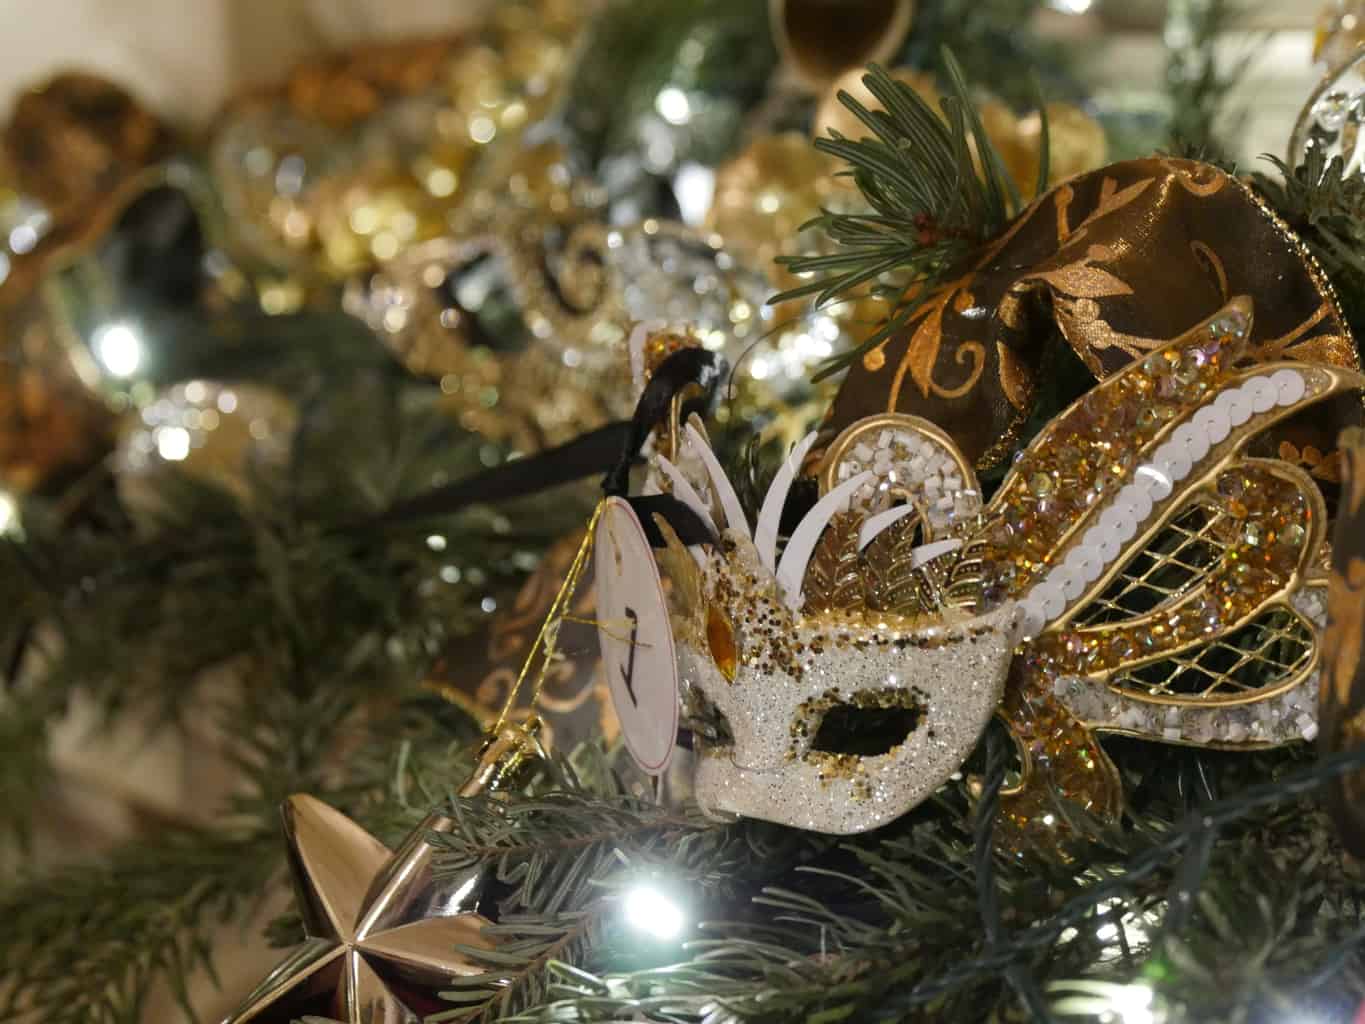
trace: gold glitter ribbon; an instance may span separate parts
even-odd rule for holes
[[[496,735],[507,722],[523,686],[532,673],[532,668],[540,653],[540,663],[531,692],[530,706],[534,709],[538,703],[554,653],[559,625],[563,619],[586,569],[593,545],[596,530],[605,502],[601,500],[594,509],[587,523],[584,537],[566,574],[564,582],[551,605],[515,681],[510,689],[491,733]]]
[[[1249,187],[1212,165],[1186,160],[1152,158],[1119,163],[1070,179],[1041,196],[999,237],[978,251],[960,271],[925,295],[905,328],[849,369],[824,428],[827,439],[863,417],[892,411],[924,416],[949,432],[967,457],[982,470],[998,464],[1012,453],[1022,426],[1034,412],[1042,363],[1051,339],[1060,334],[1099,380],[1213,314],[1235,294],[1255,296],[1257,312],[1250,353],[1256,360],[1299,360],[1359,369],[1355,347],[1327,278],[1295,235]],[[1331,448],[1331,432],[1314,443]]]

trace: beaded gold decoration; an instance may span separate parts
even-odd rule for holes
[[[702,558],[702,602],[734,626],[737,656],[732,671],[720,672],[707,646],[679,643],[691,705],[707,712],[697,791],[714,808],[834,831],[859,831],[902,813],[960,767],[985,725],[984,703],[996,709],[1020,745],[1021,780],[1003,795],[999,841],[1015,851],[1033,844],[1054,850],[1066,832],[1059,797],[1111,821],[1122,811],[1121,779],[1095,737],[1103,732],[1205,747],[1256,749],[1315,737],[1319,638],[1324,623],[1324,502],[1310,475],[1296,464],[1244,454],[1252,438],[1311,404],[1365,386],[1365,377],[1348,369],[1301,363],[1248,363],[1251,301],[1239,297],[1207,321],[1109,378],[1051,421],[1022,454],[984,508],[970,465],[945,433],[913,417],[891,414],[856,423],[828,447],[819,475],[822,495],[777,551],[782,504],[814,438],[800,444],[777,475],[752,534],[700,431],[691,427],[676,464],[656,455],[660,484],[689,505],[722,538]],[[859,730],[828,725],[873,707],[901,712],[890,749],[870,754],[846,748]],[[789,768],[784,776],[774,759],[780,748]],[[919,746],[936,730],[931,755]]]
[[[566,70],[579,17],[557,0],[510,0],[492,6],[478,29],[460,35],[367,45],[301,63],[281,82],[236,96],[220,116],[209,145],[208,166],[229,218],[229,249],[247,272],[263,274],[258,282],[267,312],[281,312],[279,290],[338,280],[388,261],[412,245],[446,234],[450,216],[467,203],[474,178],[496,151],[516,144],[524,129],[548,113]],[[262,264],[283,281],[268,287]]]
[[[365,320],[413,371],[441,378],[442,389],[467,427],[533,447],[565,441],[612,418],[629,415],[632,394],[623,352],[634,323],[686,322],[698,342],[738,357],[759,338],[766,320],[765,301],[772,289],[763,275],[737,266],[716,240],[671,223],[653,220],[611,229],[582,204],[557,214],[535,205],[503,203],[487,211],[471,210],[451,236],[417,246],[347,290],[346,309]]]

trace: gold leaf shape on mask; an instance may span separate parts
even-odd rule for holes
[[[689,631],[694,637],[699,637],[706,617],[701,572],[697,564],[666,519],[656,514],[653,518],[665,540],[665,547],[656,551],[656,558],[669,589],[670,610],[677,628]]]
[[[866,573],[868,580],[868,604],[879,610],[912,617],[932,611],[938,607],[937,595],[925,574],[913,565],[913,551],[922,542],[920,516],[912,514],[893,524],[869,545],[865,557]]]
[[[842,512],[834,517],[815,548],[804,579],[805,611],[810,614],[834,611],[852,612],[866,607],[866,597],[860,563],[858,541],[863,517]]]

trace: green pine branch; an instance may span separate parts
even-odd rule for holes
[[[483,468],[487,446],[458,430],[435,408],[432,386],[396,375],[372,339],[368,366],[344,360],[330,373],[326,346],[315,336],[283,360],[301,416],[288,460],[247,474],[247,500],[187,476],[168,473],[153,483],[157,504],[129,523],[113,487],[93,487],[81,521],[36,498],[24,502],[22,535],[0,538],[0,642],[9,693],[0,709],[6,764],[0,775],[0,832],[21,836],[53,783],[45,734],[76,696],[91,699],[111,728],[135,710],[168,725],[213,722],[242,790],[211,827],[171,829],[163,838],[121,846],[97,864],[30,865],[0,885],[0,909],[14,925],[0,932],[0,1019],[22,1012],[51,1024],[138,1024],[138,1008],[161,978],[183,995],[188,976],[210,967],[208,950],[221,922],[239,919],[284,865],[277,807],[287,794],[306,790],[343,808],[392,843],[465,778],[477,732],[462,713],[415,689],[450,641],[487,621],[479,603],[489,595],[506,601],[547,542],[581,520],[586,507],[564,497],[461,512],[422,523],[387,524],[375,517],[395,501]],[[288,943],[301,935],[297,919],[276,922],[271,936]],[[269,348],[265,335],[245,350]]]
[[[1303,241],[1331,279],[1351,330],[1356,337],[1365,337],[1365,180],[1358,174],[1345,175],[1342,157],[1328,158],[1320,146],[1308,150],[1303,165],[1292,168],[1276,157],[1267,157],[1279,171],[1279,177],[1258,173],[1252,176],[1252,183]]]
[[[165,980],[191,1020],[187,980],[198,971],[212,972],[212,947],[224,924],[242,919],[265,895],[284,867],[284,847],[279,824],[279,803],[292,792],[309,791],[349,812],[390,843],[414,828],[438,794],[448,793],[464,779],[477,746],[478,727],[465,715],[429,693],[409,693],[386,714],[376,715],[345,690],[297,698],[279,690],[261,694],[226,719],[237,732],[228,738],[243,779],[243,794],[224,809],[217,826],[169,828],[156,837],[127,844],[97,864],[74,864],[41,873],[31,870],[0,888],[0,911],[8,925],[0,931],[0,1019],[30,1018],[50,1024],[141,1024],[141,1010],[155,982]],[[272,925],[273,936],[286,945],[303,937],[296,918]]]
[[[695,813],[676,812],[630,794],[616,775],[597,766],[598,787],[589,789],[566,762],[549,766],[548,791],[513,801],[484,796],[451,802],[457,825],[448,833],[432,836],[438,873],[462,874],[480,868],[507,888],[497,925],[486,930],[494,949],[462,948],[463,953],[486,969],[478,975],[455,979],[441,997],[459,1006],[433,1020],[501,1021],[542,1000],[554,962],[584,962],[601,940],[603,920],[613,902],[607,885],[628,867],[641,872],[643,863],[668,859],[668,853],[692,850],[694,866],[715,871],[725,867],[718,844],[707,844],[704,853],[697,849],[696,838],[707,834],[707,824]]]
[[[60,716],[75,693],[91,697],[110,724],[129,709],[152,710],[156,721],[173,724],[196,712],[200,680],[225,667],[249,689],[279,687],[293,693],[349,691],[376,695],[412,684],[451,640],[484,622],[480,600],[506,598],[547,543],[582,520],[586,505],[562,497],[511,504],[498,511],[476,507],[442,520],[387,526],[372,518],[396,500],[445,477],[461,477],[482,468],[480,442],[457,433],[436,412],[399,412],[404,397],[376,395],[363,386],[334,396],[337,410],[299,433],[293,458],[275,470],[254,472],[249,502],[193,478],[170,474],[157,482],[158,509],[144,516],[137,530],[74,526],[34,502],[25,507],[25,535],[0,538],[0,640],[27,653],[10,665],[17,699],[0,707],[0,733],[22,737],[3,783],[16,796],[0,810],[0,830],[20,831],[46,777],[41,725]],[[346,412],[353,403],[368,409],[365,416]]]
[[[1283,1019],[1263,1014],[1327,1000],[1348,1003],[1365,987],[1364,879],[1345,866],[1325,814],[1310,802],[1324,781],[1365,762],[1365,752],[1314,763],[1293,757],[1152,751],[1133,745],[1136,784],[1144,772],[1160,794],[1124,830],[1083,830],[1104,841],[1079,849],[1068,864],[996,855],[980,842],[990,811],[949,792],[879,833],[837,840],[788,829],[768,831],[784,837],[794,855],[764,858],[756,848],[738,859],[742,866],[720,903],[694,872],[698,864],[680,851],[650,865],[648,878],[664,879],[701,924],[700,935],[663,962],[633,969],[610,935],[623,929],[621,914],[599,892],[639,875],[630,851],[606,874],[565,874],[581,855],[553,842],[575,834],[573,824],[528,817],[516,831],[544,839],[537,870],[551,878],[577,877],[567,897],[560,880],[539,891],[552,894],[555,911],[524,911],[515,925],[528,938],[552,927],[562,937],[565,919],[556,916],[579,898],[599,911],[600,945],[563,962],[543,964],[552,939],[527,948],[520,964],[544,967],[544,1001],[497,1020],[603,1022],[631,1018],[658,1021],[1040,1020],[1061,1010],[1019,1001],[1020,985],[1063,1004],[1079,982],[1153,987],[1178,1020]],[[626,837],[660,811],[611,803],[609,812],[580,793],[561,798],[578,807],[575,820],[608,812],[611,829]],[[755,824],[705,825],[690,833],[693,848],[714,859],[713,844],[739,844]],[[1188,770],[1231,795],[1188,808]],[[492,970],[468,991],[494,992],[500,975]],[[559,806],[542,794],[525,807]]]
[[[1201,159],[1226,162],[1228,155],[1227,139],[1234,137],[1244,115],[1228,109],[1230,95],[1244,77],[1254,57],[1263,50],[1264,37],[1246,45],[1238,55],[1227,61],[1219,61],[1218,48],[1239,16],[1245,12],[1238,0],[1183,0],[1183,18],[1179,31],[1167,30],[1168,51],[1165,84],[1169,106],[1168,143],[1172,151]]]
[[[873,287],[889,298],[891,311],[885,323],[855,349],[837,356],[821,370],[816,379],[834,372],[903,327],[934,280],[960,266],[972,251],[1001,232],[1024,205],[970,98],[969,88],[951,52],[942,54],[949,89],[939,114],[910,87],[893,79],[880,67],[873,65],[863,80],[880,107],[870,109],[843,91],[838,98],[872,132],[869,138],[849,139],[836,132],[815,142],[817,148],[841,161],[866,202],[869,211],[826,212],[805,226],[822,229],[836,248],[833,253],[778,258],[787,269],[810,280],[773,298],[774,303],[811,296],[819,307]],[[1047,180],[1047,147],[1044,142],[1038,192]]]

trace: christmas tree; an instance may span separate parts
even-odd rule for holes
[[[1358,782],[1362,463],[1358,332],[1365,330],[1365,187],[1354,152],[1359,75],[1341,11],[1324,20],[1324,42],[1343,49],[1280,158],[1250,173],[1232,163],[1228,93],[1245,64],[1215,58],[1232,12],[1218,1],[1172,5],[1165,103],[1141,116],[1091,100],[1065,41],[1033,32],[1043,5],[1028,0],[538,3],[501,4],[475,33],[359,48],[312,62],[228,105],[205,140],[183,137],[112,82],[64,74],[22,96],[2,139],[0,511],[3,799],[13,875],[0,890],[0,1017],[49,1022],[140,1022],[158,985],[194,1014],[190,983],[290,875],[297,899],[267,930],[282,963],[255,991],[230,991],[235,1021],[407,1021],[1351,1020],[1365,996]],[[233,766],[233,791],[208,814],[146,823],[141,835],[89,859],[29,843],[57,776],[51,737],[75,708],[113,729],[142,720]]]

